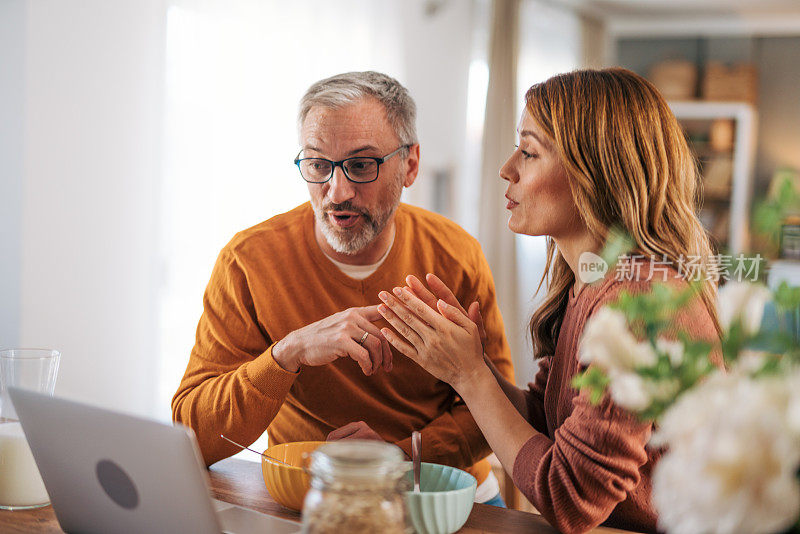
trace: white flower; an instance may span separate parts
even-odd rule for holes
[[[679,366],[682,363],[684,354],[684,345],[682,342],[669,340],[663,337],[659,337],[656,341],[656,349],[659,351],[668,355],[671,363],[675,367]]]
[[[795,384],[783,377],[753,379],[738,369],[728,374],[717,373],[682,396],[666,413],[652,443],[656,445],[669,445],[669,450],[657,464],[653,479],[653,501],[659,513],[659,527],[671,533],[711,532],[736,534],[777,532],[792,525],[800,513],[800,486],[796,474],[800,461],[800,443],[787,415],[792,407]]]
[[[655,381],[643,377],[635,372],[613,372],[608,375],[610,380],[609,389],[612,399],[617,405],[634,412],[641,412],[647,409],[654,400],[664,401],[673,399],[678,391],[680,384],[677,379],[666,379]]]
[[[637,367],[653,365],[658,359],[650,344],[646,342],[639,342],[630,332],[625,315],[621,312],[605,306],[589,318],[585,327],[580,346],[580,361],[585,364],[593,363],[609,372],[633,370]]]
[[[735,447],[738,442],[735,438],[726,440],[727,445],[734,444],[730,452],[738,459],[753,458],[748,462],[729,461],[716,463],[706,461],[711,454],[697,448],[686,450],[668,451],[657,464],[653,482],[653,501],[659,513],[659,528],[673,534],[717,533],[722,534],[774,533],[785,529],[793,524],[799,511],[800,486],[795,475],[787,470],[765,472],[760,462],[766,462],[774,466],[781,465],[768,446],[755,452],[745,448],[769,443],[748,440],[747,446]],[[770,455],[759,454],[760,450],[768,451]]]
[[[719,291],[717,307],[720,323],[725,332],[729,331],[732,324],[737,321],[741,322],[747,334],[754,334],[760,327],[766,303],[771,300],[771,293],[764,285],[730,281]]]
[[[758,371],[762,368],[769,353],[762,351],[747,349],[739,351],[735,364],[735,369],[747,374],[752,374]]]
[[[800,441],[800,369],[795,369],[790,375],[786,377],[786,388],[789,394],[787,413],[787,425],[796,438]]]
[[[651,404],[652,398],[647,389],[644,380],[638,374],[632,373],[621,373],[610,376],[611,380],[609,388],[611,396],[615,403],[624,408],[633,411],[643,411]]]
[[[658,381],[646,381],[646,387],[652,399],[662,401],[666,401],[674,399],[680,388],[680,381],[675,378],[665,378]]]
[[[656,431],[651,438],[651,445],[659,447],[672,443],[678,443],[688,439],[713,422],[712,414],[716,404],[726,404],[731,395],[736,394],[731,382],[727,381],[725,373],[715,372],[709,376],[703,384],[696,386],[682,395],[664,414],[660,421]],[[710,404],[708,409],[702,408],[704,402]]]

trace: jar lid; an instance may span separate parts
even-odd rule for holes
[[[395,445],[383,442],[366,440],[343,440],[324,444],[315,450],[311,456],[310,470],[312,475],[323,478],[339,477],[350,479],[369,479],[400,476],[407,470],[402,449]]]

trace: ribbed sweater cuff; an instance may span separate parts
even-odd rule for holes
[[[548,437],[542,434],[536,434],[529,439],[520,449],[514,462],[512,478],[515,486],[522,489],[529,487],[536,469],[536,467],[553,443]]]
[[[247,364],[245,368],[245,372],[248,379],[262,394],[269,398],[283,400],[286,396],[299,373],[294,373],[284,370],[274,359],[272,355],[272,351],[275,344],[272,344],[266,351],[253,361]]]

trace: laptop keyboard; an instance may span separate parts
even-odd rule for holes
[[[275,517],[218,500],[213,501],[224,534],[297,534],[301,532],[299,524],[288,520]]]

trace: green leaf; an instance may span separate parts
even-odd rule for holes
[[[595,367],[590,367],[585,371],[578,374],[572,379],[572,387],[578,390],[589,390],[590,402],[594,405],[598,405],[611,381],[608,377],[601,369]]]
[[[784,280],[773,293],[776,306],[785,311],[794,311],[800,308],[800,287],[791,286]]]
[[[756,204],[753,213],[753,226],[755,230],[765,236],[775,245],[779,243],[782,224],[788,214],[800,211],[800,194],[795,183],[797,179],[797,173],[787,169],[782,169],[777,172],[774,180],[780,180],[770,198],[761,201]]]
[[[765,235],[777,245],[780,235],[780,231],[783,219],[783,215],[777,203],[769,201],[762,201],[756,205],[753,216],[755,229],[760,233]]]

